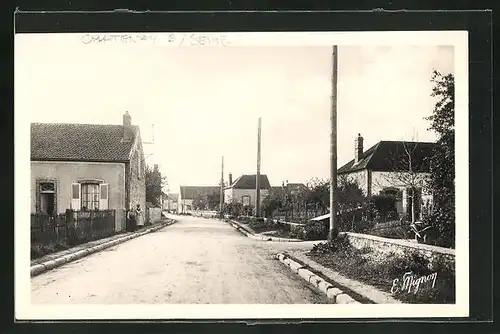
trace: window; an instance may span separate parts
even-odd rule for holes
[[[37,204],[39,212],[47,214],[52,215],[56,213],[56,186],[55,182],[38,182],[38,195]]]
[[[99,185],[97,184],[82,184],[81,187],[81,209],[83,210],[87,209],[88,210],[98,210],[99,208],[99,198],[100,200],[99,191]]]
[[[109,185],[106,183],[88,182],[88,181],[84,183],[73,183],[71,190],[72,194],[71,207],[72,209],[77,211],[82,210],[108,210],[109,190]]]
[[[250,196],[246,195],[244,196],[242,196],[242,200],[243,206],[250,206]]]

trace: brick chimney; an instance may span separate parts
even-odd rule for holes
[[[232,184],[232,173],[229,173],[228,180],[229,178],[229,186],[233,185]]]
[[[355,139],[355,155],[354,162],[356,163],[363,158],[363,138],[359,133],[358,135]]]
[[[124,126],[123,133],[123,140],[124,142],[128,142],[132,140],[133,134],[131,119],[131,117],[128,112],[127,110],[123,116],[123,128]]]

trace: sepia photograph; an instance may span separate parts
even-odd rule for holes
[[[23,319],[94,319],[390,317],[468,316],[468,111],[467,32],[414,32],[292,33],[89,33],[15,34],[16,249],[16,317]]]

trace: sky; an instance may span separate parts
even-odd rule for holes
[[[127,44],[121,43],[83,44],[78,36],[67,34],[37,34],[15,39],[15,117],[27,118],[32,122],[65,123],[122,124],[122,115],[129,110],[133,124],[140,125],[147,165],[159,164],[160,170],[168,179],[170,191],[177,192],[180,185],[218,185],[221,173],[221,157],[224,156],[225,181],[230,171],[236,179],[240,174],[256,174],[258,117],[262,118],[261,173],[267,175],[272,185],[280,185],[282,181],[305,183],[312,178],[329,178],[329,162],[332,59],[330,46],[257,47],[244,46],[216,47],[162,47],[151,43]],[[435,134],[427,130],[429,123],[424,118],[432,113],[435,101],[430,96],[432,87],[430,77],[434,69],[444,73],[454,73],[454,51],[452,46],[341,46],[338,50],[338,167],[354,158],[354,139],[359,132],[363,137],[365,150],[382,140],[406,140],[435,141]]]

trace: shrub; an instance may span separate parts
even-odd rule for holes
[[[319,222],[308,222],[304,227],[303,236],[302,240],[323,240],[327,238],[328,236],[328,229],[326,228],[325,227],[323,223]]]
[[[438,234],[436,242],[436,245],[443,247],[448,247],[455,248],[455,223],[454,210],[444,207],[437,209],[424,218],[424,222],[435,227]]]
[[[328,241],[314,245],[310,252],[311,255],[326,255],[334,253],[342,253],[347,255],[352,253],[356,251],[356,250],[350,243],[349,239],[344,235],[340,235],[333,241]]]
[[[258,233],[267,231],[271,231],[277,227],[271,222],[264,222],[264,220],[260,218],[260,219],[253,218],[249,221],[248,225],[252,230]]]

